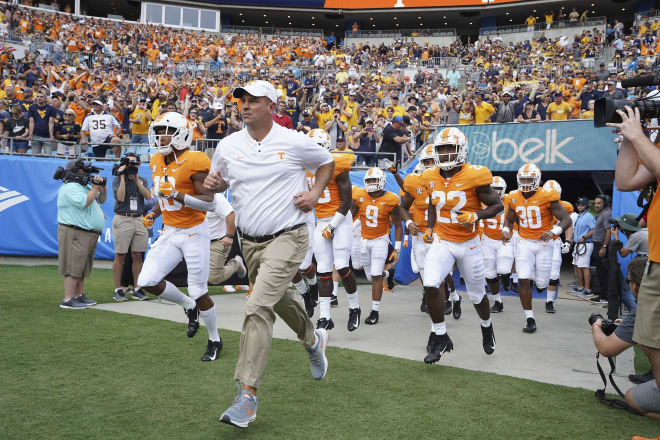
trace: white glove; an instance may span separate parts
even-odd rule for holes
[[[569,242],[563,242],[561,245],[561,252],[562,254],[566,254],[570,252],[570,247],[571,247]]]

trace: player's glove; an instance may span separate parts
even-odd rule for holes
[[[330,239],[334,236],[335,230],[335,229],[333,226],[329,225],[322,230],[322,237],[326,239]]]
[[[391,254],[388,259],[387,261],[391,263],[389,264],[395,264],[398,262],[400,254],[400,251],[399,251],[395,249]]]
[[[142,224],[147,228],[149,228],[153,227],[156,216],[155,213],[151,212],[144,216],[142,220]]]
[[[398,172],[398,168],[396,164],[397,163],[392,163],[391,161],[388,165],[388,171],[393,174],[395,174]]]
[[[571,243],[569,242],[563,242],[561,245],[561,252],[562,254],[566,254],[570,252],[571,248]]]
[[[470,226],[475,223],[478,219],[478,217],[476,213],[472,212],[464,212],[457,216],[457,221],[461,224],[465,226]]]
[[[159,196],[168,199],[173,199],[178,194],[171,182],[167,180],[162,180],[159,182],[158,193]]]
[[[403,246],[404,248],[408,248],[409,244],[409,239],[407,234],[404,238],[403,242]]]
[[[429,244],[433,243],[433,229],[429,228],[428,227],[424,233],[423,238],[422,238],[424,242]]]

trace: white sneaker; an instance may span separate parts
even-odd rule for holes
[[[237,256],[233,259],[238,263],[239,267],[238,266],[237,274],[239,278],[243,278],[245,277],[247,273],[247,269],[241,256]]]
[[[327,372],[328,366],[328,362],[325,354],[328,338],[328,334],[326,330],[322,328],[314,330],[318,342],[316,348],[309,351],[310,367],[313,378],[317,380],[320,380],[324,378]]]
[[[227,285],[223,287],[223,290],[226,292],[235,292],[236,290],[233,286],[229,285]]]

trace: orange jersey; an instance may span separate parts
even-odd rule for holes
[[[399,197],[393,193],[387,191],[381,196],[377,198],[373,198],[365,189],[359,188],[354,192],[353,199],[358,207],[359,217],[361,221],[361,230],[362,238],[367,239],[374,239],[380,237],[389,233],[390,227],[390,212],[399,205]]]
[[[158,152],[151,157],[150,164],[154,186],[157,193],[160,182],[167,176],[167,181],[171,183],[177,191],[192,195],[197,194],[190,176],[197,173],[210,171],[210,160],[206,154],[202,152],[186,151],[174,161],[166,165],[163,156]],[[202,223],[206,217],[206,212],[200,211],[186,207],[177,201],[159,197],[158,200],[162,213],[164,225],[177,228],[188,228]]]
[[[420,229],[424,230],[427,228],[428,216],[428,202],[429,204],[428,192],[423,183],[422,176],[411,173],[404,180],[404,185],[403,190],[415,199],[410,208],[413,222],[417,224]]]
[[[498,241],[502,239],[501,234],[504,224],[505,217],[507,212],[507,204],[506,198],[502,201],[504,205],[504,210],[499,214],[493,218],[485,219],[480,221],[480,225],[483,232],[486,236],[494,240]],[[485,204],[481,206],[485,208]]]
[[[431,202],[436,208],[436,220],[434,231],[440,239],[455,242],[466,242],[479,234],[478,222],[468,227],[458,223],[457,212],[476,212],[482,209],[482,205],[476,193],[476,189],[483,186],[490,186],[493,178],[489,168],[473,165],[466,162],[457,173],[448,179],[441,176],[439,168],[427,170],[422,174],[422,180],[424,185],[431,197]]]
[[[335,168],[329,183],[318,202],[315,210],[317,218],[326,218],[334,216],[338,209],[341,203],[338,187],[336,181],[337,176],[340,174],[351,170],[353,162],[353,158],[351,156],[344,154],[332,154],[335,164]]]
[[[555,201],[559,201],[560,197],[558,192],[554,190],[538,189],[530,198],[524,198],[523,193],[518,190],[513,191],[507,195],[508,206],[515,212],[518,218],[520,237],[531,240],[539,240],[542,234],[552,229],[555,219],[550,208],[550,204]]]
[[[352,200],[356,200],[356,193],[362,189],[356,186],[357,185],[352,185]],[[359,219],[360,217],[359,211],[353,218],[354,221]]]
[[[568,202],[561,200],[560,199],[560,203],[564,208],[569,215],[574,212],[574,209],[572,204]]]

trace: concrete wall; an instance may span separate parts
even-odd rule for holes
[[[603,25],[591,26],[565,27],[561,28],[557,27],[552,27],[551,29],[531,32],[501,33],[499,35],[504,43],[514,42],[515,43],[522,42],[540,37],[543,33],[547,39],[557,39],[563,36],[567,36],[570,40],[576,34],[581,34],[585,29],[590,31],[595,27],[604,33],[607,26]],[[488,34],[490,35],[480,37],[481,40],[488,36],[491,40],[496,34]]]
[[[389,45],[393,45],[396,37],[347,37],[345,40],[345,46],[349,47],[354,44],[357,46],[360,44],[368,44],[371,46],[378,46],[382,43]],[[436,45],[443,47],[449,46],[456,38],[456,36],[444,36],[440,37],[428,36],[421,36],[417,37],[400,37],[401,39],[409,41],[414,41],[421,45],[427,44],[431,46]]]

